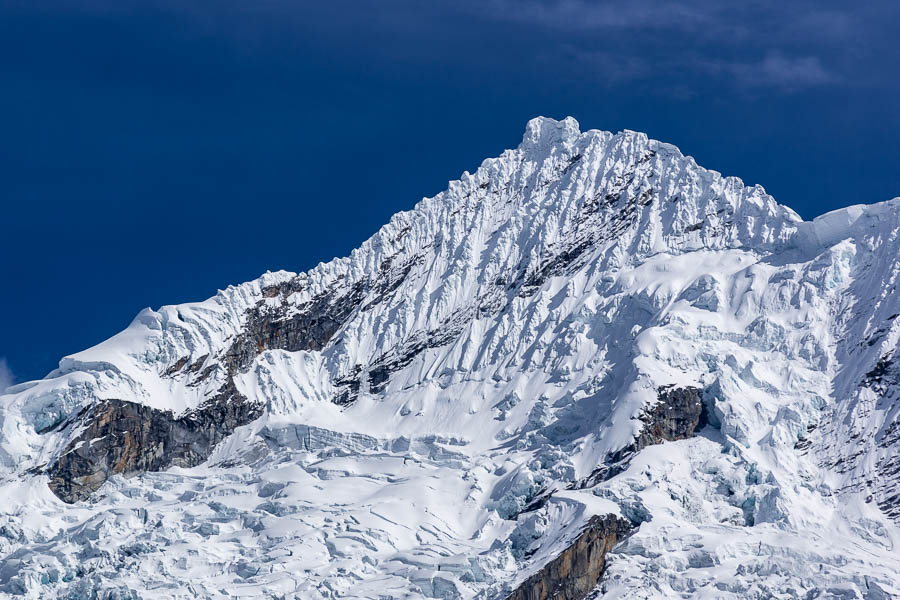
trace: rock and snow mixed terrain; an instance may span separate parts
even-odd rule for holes
[[[30,598],[506,598],[528,598],[532,585],[568,586],[564,597],[635,598],[889,598],[900,593],[900,359],[893,357],[900,341],[900,200],[847,208],[806,223],[762,190],[702,168],[676,148],[633,132],[580,131],[574,119],[530,121],[521,144],[393,219],[351,255],[300,274],[273,272],[202,302],[142,311],[126,330],[100,345],[67,358],[43,380],[11,387],[0,402],[0,596]]]

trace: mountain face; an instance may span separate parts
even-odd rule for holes
[[[522,143],[392,220],[350,255],[302,273],[272,272],[198,303],[143,310],[126,330],[90,350],[67,357],[45,379],[14,386],[0,400],[0,595],[27,598],[466,598],[531,600],[549,598],[889,598],[900,593],[900,296],[900,201],[842,209],[807,223],[756,187],[702,168],[676,148],[636,133],[580,132],[576,121],[539,118],[529,122]]]

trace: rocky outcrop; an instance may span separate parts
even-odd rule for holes
[[[50,475],[50,489],[62,500],[69,503],[86,499],[113,474],[129,475],[149,471],[159,471],[171,466],[192,467],[205,461],[216,444],[232,433],[235,428],[249,423],[262,415],[263,406],[249,402],[235,387],[233,376],[249,369],[255,357],[265,350],[322,350],[356,310],[367,310],[361,304],[367,296],[374,302],[394,292],[410,272],[416,260],[397,266],[387,259],[375,278],[361,280],[346,289],[336,286],[297,306],[287,301],[290,296],[305,289],[305,275],[262,290],[264,298],[247,311],[244,329],[220,356],[220,361],[207,364],[209,355],[204,355],[192,363],[186,355],[161,372],[164,377],[197,376],[187,385],[194,386],[205,380],[218,368],[223,367],[227,382],[215,395],[200,406],[179,417],[168,411],[160,411],[142,404],[120,400],[106,400],[87,408],[59,427],[68,428],[74,436],[61,454],[44,470]],[[357,387],[334,401],[346,404],[354,400]],[[389,374],[384,368],[372,375],[377,387]],[[281,302],[268,302],[279,297]]]
[[[885,414],[884,421],[875,434],[873,439],[875,447],[880,451],[870,477],[866,479],[865,484],[870,493],[867,501],[875,500],[880,510],[896,522],[900,523],[900,453],[891,450],[900,445],[900,410],[895,408],[900,387],[900,362],[895,357],[894,350],[880,358],[874,368],[867,373],[862,383],[862,387],[867,387],[879,397],[874,406]],[[843,470],[843,464],[837,464],[832,467],[839,471]],[[863,448],[856,451],[862,455]]]
[[[335,382],[336,387],[342,390],[333,401],[338,404],[345,405],[354,401],[358,395],[363,378],[368,378],[368,390],[372,393],[383,392],[392,374],[401,370],[411,364],[423,351],[447,345],[456,340],[475,317],[475,311],[461,311],[451,315],[437,327],[411,336],[401,344],[374,358],[368,366],[356,365],[350,369],[348,375]]]
[[[607,480],[626,469],[632,457],[646,447],[668,441],[675,441],[691,437],[708,422],[706,407],[701,396],[701,389],[693,387],[677,388],[673,386],[665,386],[658,389],[658,402],[640,415],[639,419],[643,424],[641,431],[629,445],[612,454],[586,478],[570,486],[577,489],[587,488]]]
[[[306,275],[300,275],[289,280],[263,289],[263,299],[247,311],[245,327],[221,357],[228,375],[248,371],[255,357],[266,350],[280,349],[291,352],[302,350],[320,351],[330,342],[355,312],[369,310],[395,292],[408,276],[415,265],[421,263],[421,257],[417,256],[401,264],[395,264],[393,256],[385,259],[373,277],[365,278],[347,286],[341,282],[301,304],[292,304],[287,300],[291,295],[302,291],[306,285]],[[336,404],[348,404],[355,400],[359,387],[358,377],[361,367],[356,365],[357,370],[335,384],[342,391],[333,399]],[[387,379],[389,372],[385,367],[372,374],[376,387]],[[169,369],[176,373],[185,367],[184,363],[177,363]],[[273,304],[267,300],[279,298],[281,302]]]
[[[230,374],[247,371],[257,355],[266,350],[277,349],[290,351],[323,349],[352,313],[359,307],[366,294],[366,281],[356,284],[343,294],[331,291],[319,295],[298,307],[285,302],[273,307],[262,301],[248,311],[245,329],[235,340],[222,359]],[[292,293],[293,287],[280,291],[263,290],[266,296]]]
[[[578,536],[571,545],[539,571],[530,577],[508,596],[506,600],[583,600],[595,589],[606,567],[606,558],[609,551],[632,531],[632,525],[627,521],[613,515],[592,517],[585,528]]]
[[[700,389],[693,387],[678,388],[669,386],[658,389],[659,402],[643,412],[639,418],[644,425],[641,432],[634,441],[626,450],[626,454],[634,454],[646,447],[668,441],[675,441],[692,437],[695,431],[706,424],[706,417]]]
[[[154,409],[142,404],[118,400],[106,400],[87,408],[64,426],[78,432],[65,449],[46,470],[50,478],[49,486],[55,495],[65,502],[70,503],[86,499],[114,474],[130,475],[147,471],[159,471],[171,466],[192,467],[207,459],[216,445],[240,426],[250,423],[262,414],[262,405],[248,402],[229,381],[217,395],[199,407],[177,418],[172,412]]]

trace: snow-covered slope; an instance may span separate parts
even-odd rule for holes
[[[221,292],[207,302],[143,310],[124,333],[63,361],[46,379],[17,386],[0,399],[0,593],[27,597],[206,598],[502,598],[568,547],[593,515],[618,515],[635,528],[610,554],[598,592],[603,598],[885,598],[900,592],[900,363],[892,359],[900,338],[900,295],[895,294],[900,258],[900,201],[842,209],[807,223],[756,187],[702,168],[676,148],[635,133],[580,132],[576,121],[540,118],[530,121],[521,144],[393,219],[353,253],[298,275],[281,271]],[[134,453],[107,460],[110,470],[86,478],[89,496],[56,497],[69,458],[112,454],[133,441],[114,423],[102,439],[91,438],[102,400],[139,404],[160,423],[194,423],[212,406],[259,406],[209,441],[207,461],[160,458],[167,470],[142,473]],[[662,408],[673,398],[697,398],[703,418],[659,436]]]

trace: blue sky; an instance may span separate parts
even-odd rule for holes
[[[229,284],[248,280],[269,269],[303,270],[351,250],[394,214],[443,189],[448,181],[519,141],[526,121],[536,115],[577,117],[583,128],[634,129],[675,144],[706,166],[760,185],[806,218],[849,204],[880,201],[900,195],[900,51],[896,42],[900,13],[899,3],[791,2],[632,1],[623,7],[580,0],[332,1],[57,0],[51,3],[0,1],[0,197],[4,224],[0,241],[0,382],[43,377],[62,356],[90,346],[121,330],[142,307],[204,299]]]

